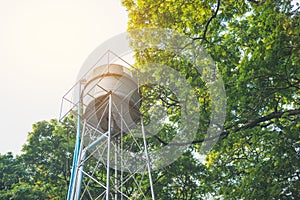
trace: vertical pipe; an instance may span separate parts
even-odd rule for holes
[[[81,128],[80,124],[81,106],[81,88],[82,80],[79,81],[78,93],[77,118],[77,129],[75,146],[73,159],[71,175],[70,180],[69,187],[68,191],[67,200],[71,200],[74,198],[76,177],[77,171],[77,169],[76,171],[78,161],[80,144]]]
[[[110,94],[109,97],[109,105],[108,122],[108,135],[107,158],[107,167],[106,184],[106,200],[109,200],[110,190],[110,150],[111,140],[112,118],[112,94]]]
[[[118,198],[118,165],[117,167],[118,161],[118,151],[117,153],[118,149],[118,141],[116,138],[115,151],[115,167],[114,165],[115,171],[114,170],[115,175],[114,173],[115,179],[115,195],[114,199],[117,200]]]
[[[144,129],[143,118],[141,118],[141,122],[142,128],[143,139],[145,151],[147,162],[146,160],[147,164],[147,165],[149,177],[151,192],[152,200],[155,200],[154,190],[153,186],[152,175],[150,162],[150,158],[148,152],[147,146],[146,137]]]
[[[75,195],[74,199],[77,200],[81,199],[80,198],[80,193],[81,189],[82,181],[84,166],[84,162],[86,155],[86,151],[83,151],[81,154],[77,169],[77,181],[75,187],[76,187],[75,192],[74,190]]]
[[[84,120],[84,123],[82,128],[83,130],[81,136],[81,142],[79,150],[78,158],[79,158],[77,162],[77,167],[76,165],[77,171],[76,179],[75,181],[76,185],[74,185],[75,191],[73,192],[75,196],[74,197],[73,199],[78,200],[79,200],[80,196],[81,187],[82,183],[83,172],[84,168],[84,162],[86,155],[86,151],[87,150],[83,149],[83,140],[86,123],[86,120]]]
[[[123,183],[123,104],[121,104],[121,129],[120,146],[120,184],[119,182],[120,188],[119,188],[121,196],[121,200],[123,200],[123,186],[124,188]]]

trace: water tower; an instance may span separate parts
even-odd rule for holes
[[[94,66],[81,77],[78,82],[63,98],[63,103],[67,102],[72,106],[60,117],[62,118],[68,114],[76,112],[77,122],[77,132],[71,176],[67,200],[88,199],[155,199],[154,195],[153,184],[151,174],[151,165],[147,149],[147,145],[143,122],[143,118],[140,112],[141,98],[139,91],[139,81],[135,79],[126,62],[113,63],[106,59],[109,62]],[[107,51],[101,58],[105,59],[114,52]],[[68,98],[75,93],[75,96]]]

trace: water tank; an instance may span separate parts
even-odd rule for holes
[[[127,132],[130,127],[136,125],[140,118],[140,114],[139,110],[140,104],[140,95],[138,91],[138,84],[136,79],[132,75],[131,71],[127,68],[118,64],[108,64],[93,68],[86,76],[86,84],[82,91],[83,115],[83,119],[90,125],[104,133],[108,130],[109,105],[109,97],[111,94],[112,102],[112,128],[114,131],[114,135],[120,133],[121,127],[124,132]]]

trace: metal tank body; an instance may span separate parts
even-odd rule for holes
[[[140,118],[139,106],[140,108],[140,95],[138,91],[138,84],[136,79],[132,75],[131,71],[127,68],[121,65],[115,64],[108,64],[93,68],[86,76],[86,84],[82,91],[83,118],[87,123],[103,133],[108,132],[108,106],[110,93],[112,100],[112,127],[115,136],[120,133],[121,127],[123,132],[127,132],[129,128],[137,124]],[[121,125],[126,123],[126,126]]]

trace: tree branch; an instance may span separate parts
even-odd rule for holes
[[[289,116],[296,115],[300,114],[300,109],[293,109],[295,110],[291,110],[280,112],[274,112],[270,114],[260,118],[254,120],[248,123],[248,124],[237,129],[236,130],[235,132],[245,129],[253,128],[254,127],[258,125],[259,123],[267,121],[272,119],[276,119],[281,117],[285,114],[287,114]]]
[[[280,112],[274,112],[270,114],[254,120],[249,122],[245,125],[235,129],[236,130],[230,131],[224,131],[219,134],[214,135],[210,137],[203,139],[185,142],[179,142],[169,143],[163,140],[159,137],[157,135],[153,135],[154,139],[155,138],[164,145],[177,146],[182,146],[192,144],[197,144],[205,142],[203,141],[208,141],[221,137],[225,137],[229,135],[231,133],[237,132],[239,131],[253,128],[259,125],[260,123],[268,121],[272,119],[277,119],[283,116],[284,115],[291,116],[300,115],[300,109],[293,109],[295,110],[291,110]]]
[[[207,42],[208,42],[206,38],[206,33],[207,35],[208,28],[213,19],[216,18],[217,15],[220,7],[221,1],[222,0],[218,0],[217,5],[217,7],[212,16],[210,17],[205,26],[204,32],[202,36],[200,37],[193,38],[193,40],[197,40],[201,39],[206,41]]]

